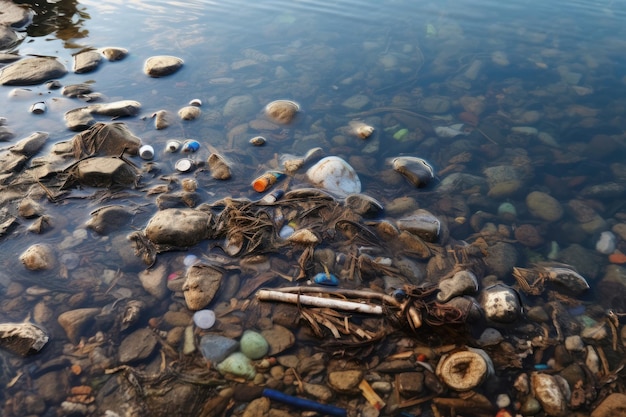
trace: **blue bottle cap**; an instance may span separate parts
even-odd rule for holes
[[[198,142],[194,140],[189,140],[184,143],[182,149],[183,152],[195,152],[199,150],[200,146],[199,142]]]
[[[338,286],[339,284],[339,279],[334,275],[329,273],[321,272],[314,276],[313,281],[318,284],[322,285],[331,286]]]

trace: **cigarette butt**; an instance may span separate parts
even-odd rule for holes
[[[380,397],[371,387],[369,383],[364,379],[359,383],[359,388],[362,392],[363,395],[374,408],[379,411],[383,409],[386,405],[384,401]]]

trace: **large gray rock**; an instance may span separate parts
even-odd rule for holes
[[[94,51],[84,51],[74,55],[74,73],[83,73],[90,72],[96,69],[101,62],[102,56],[98,52]]]
[[[7,66],[0,71],[0,85],[15,85],[22,86],[39,84],[51,79],[62,77],[67,73],[66,67],[54,57],[34,57],[23,59]]]
[[[148,358],[152,353],[158,343],[157,339],[153,331],[147,328],[143,328],[135,331],[122,340],[119,349],[119,359],[121,363],[130,363],[142,360]]]
[[[114,157],[94,157],[81,160],[75,167],[73,173],[77,182],[82,185],[96,187],[127,186],[136,183],[138,177],[136,169],[131,165],[120,158]]]
[[[239,342],[235,340],[216,334],[205,334],[200,341],[200,349],[206,360],[213,364],[216,364],[222,361],[231,354],[238,350],[239,346]]]
[[[127,223],[131,219],[133,214],[131,209],[125,206],[117,205],[112,205],[99,208],[90,213],[90,218],[85,225],[97,233],[105,235],[114,230],[118,229]]]
[[[74,151],[74,157],[78,159],[88,156],[101,155],[118,156],[124,153],[137,156],[139,147],[141,146],[141,139],[133,134],[124,123],[115,122],[117,123],[97,123],[88,130],[75,135],[71,140]]]
[[[190,247],[209,237],[210,235],[210,224],[211,216],[206,212],[190,209],[183,209],[173,208],[158,211],[150,220],[145,231],[146,236],[149,240],[158,245],[169,245],[177,247]]]

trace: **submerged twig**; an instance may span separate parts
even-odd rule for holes
[[[382,315],[384,309],[380,306],[355,302],[326,298],[289,293],[271,290],[259,290],[256,295],[259,300],[266,301],[278,301],[311,306],[333,308],[367,314]]]

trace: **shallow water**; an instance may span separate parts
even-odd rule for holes
[[[502,233],[496,239],[515,242],[514,229],[526,223],[539,229],[543,242],[532,247],[517,244],[520,267],[530,267],[534,261],[577,259],[557,257],[554,250],[580,246],[587,255],[577,267],[593,287],[583,299],[606,308],[626,308],[624,301],[603,299],[596,290],[610,264],[608,256],[594,251],[600,233],[626,221],[626,59],[623,52],[626,47],[626,4],[622,1],[533,1],[513,2],[483,1],[207,1],[63,1],[47,4],[24,2],[36,11],[32,24],[19,33],[24,39],[11,51],[24,55],[52,55],[72,68],[72,55],[84,49],[117,46],[130,50],[129,56],[118,62],[103,62],[95,73],[68,74],[61,80],[64,85],[88,81],[108,101],[131,99],[143,103],[140,116],[122,119],[136,135],[156,148],[155,170],[144,176],[144,185],[161,184],[161,176],[175,175],[174,164],[179,156],[161,152],[168,139],[197,139],[203,147],[193,158],[205,160],[211,145],[234,163],[233,179],[223,183],[196,174],[204,203],[230,196],[258,199],[249,182],[273,165],[280,153],[300,155],[319,145],[326,155],[340,155],[354,166],[361,177],[363,192],[388,205],[406,196],[449,221],[453,238],[471,241],[477,234]],[[142,229],[156,208],[143,205],[143,195],[132,192],[115,200],[87,198],[94,190],[75,190],[61,203],[46,205],[45,212],[57,221],[53,230],[41,236],[26,232],[29,221],[24,219],[12,235],[3,238],[0,264],[6,269],[0,282],[5,290],[17,276],[26,288],[41,279],[54,280],[59,272],[33,273],[25,271],[16,258],[34,242],[49,242],[65,254],[77,254],[82,261],[65,269],[85,290],[115,288],[117,274],[136,274],[144,265],[127,260],[115,247],[125,247],[128,230],[117,231],[104,238],[84,230],[90,212],[111,200],[137,208],[130,230]],[[440,182],[456,171],[483,177],[486,168],[502,165],[519,167],[524,184],[514,192],[475,198],[468,189],[437,194],[438,185],[419,191],[405,181],[383,179],[391,158],[401,155],[421,156],[432,163]],[[53,143],[70,139],[75,134],[64,127],[63,112],[85,104],[39,86],[30,86],[22,98],[12,97],[13,87],[0,86],[0,113],[18,141],[36,130],[51,134],[43,155]],[[581,220],[567,207],[563,218],[551,223],[530,214],[524,198],[534,190],[548,192],[563,204],[581,198],[606,221],[598,228],[581,231]],[[299,102],[302,111],[296,122],[277,131],[265,132],[248,127],[237,133],[237,127],[259,118],[266,103],[281,97]],[[192,122],[176,121],[166,130],[155,131],[151,115],[162,108],[174,113],[194,98],[202,99],[202,117]],[[141,72],[144,60],[153,55],[173,55],[184,59],[183,69],[164,78],[149,78]],[[223,108],[232,96],[250,95],[257,108],[242,116],[222,117]],[[22,321],[43,298],[23,294],[23,303],[1,311],[5,320]],[[377,128],[374,137],[364,141],[346,134],[349,121],[363,119]],[[439,137],[432,128],[465,123],[456,138]],[[468,225],[478,212],[487,212],[496,231]],[[514,220],[497,217],[498,206],[509,201],[519,210]],[[29,113],[30,104],[44,99],[49,109],[43,116]],[[250,147],[248,139],[259,134],[269,136],[266,147]],[[363,94],[369,101],[361,107],[351,109],[344,101]],[[445,108],[435,111],[424,106],[431,97],[441,97]],[[180,252],[159,254],[159,261],[180,262]],[[205,242],[189,250],[200,256],[214,246]],[[406,127],[411,139],[403,142],[393,136]],[[51,327],[57,346],[64,337],[62,329]],[[617,185],[603,194],[590,187]],[[626,239],[617,237],[618,250],[626,251]],[[515,132],[512,127],[532,128],[530,134]],[[306,184],[300,176],[292,181],[294,188]],[[456,207],[458,196],[469,207]],[[154,314],[162,314],[163,305],[159,305]],[[100,307],[103,300],[91,300]]]

